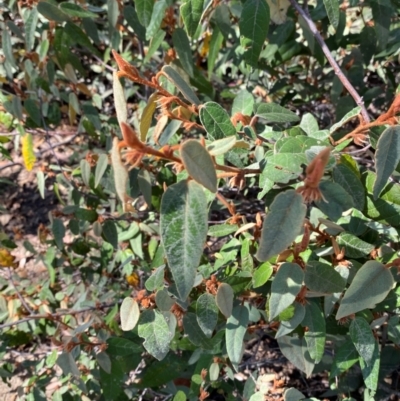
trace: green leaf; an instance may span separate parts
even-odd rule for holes
[[[341,233],[339,237],[337,237],[337,242],[340,247],[345,247],[345,256],[352,258],[361,258],[370,253],[375,247],[368,243],[349,233]]]
[[[186,313],[183,319],[183,325],[185,333],[193,344],[204,349],[212,349],[213,345],[212,341],[208,339],[200,327],[196,315],[193,313]]]
[[[139,18],[135,8],[129,5],[124,5],[124,9],[123,10],[124,16],[127,21],[129,25],[137,35],[140,40],[145,41],[146,34],[146,30],[139,20]],[[151,9],[149,14],[151,19],[152,6],[153,8],[154,2],[152,1],[148,1],[149,5]],[[137,6],[140,1],[140,0],[135,2]]]
[[[253,111],[254,102],[254,98],[252,94],[252,93],[245,89],[240,90],[237,95],[233,101],[232,108],[232,116],[237,113],[240,113],[247,116],[251,116]]]
[[[139,170],[138,178],[138,182],[139,188],[143,195],[144,199],[150,209],[151,206],[152,192],[152,186],[150,173],[145,169],[143,168]]]
[[[105,154],[101,154],[99,157],[96,165],[95,174],[94,188],[96,188],[99,184],[108,166],[108,156]]]
[[[213,332],[217,323],[218,317],[218,307],[215,300],[214,296],[208,293],[203,293],[198,299],[196,305],[196,311],[197,321],[200,327],[206,336],[206,337],[211,338]]]
[[[118,247],[118,236],[117,229],[115,223],[111,220],[106,220],[103,225],[102,228],[102,232],[105,239],[108,243],[110,243],[116,250]]]
[[[388,42],[390,29],[391,19],[393,12],[390,0],[375,0],[370,3],[371,8],[373,17],[375,32],[377,37],[378,45],[378,49],[382,51],[385,49]]]
[[[224,108],[217,103],[213,102],[207,102],[200,110],[200,120],[207,132],[209,139],[214,140],[221,139],[228,136],[236,135],[236,130],[231,121],[228,114]]]
[[[69,21],[69,17],[62,11],[56,6],[46,1],[40,1],[37,6],[37,11],[38,9],[39,13],[49,20],[52,20],[56,22],[62,22]]]
[[[324,198],[316,202],[317,207],[332,220],[338,220],[342,215],[346,211],[350,209],[354,206],[353,200],[352,198],[341,185],[330,181],[324,181],[320,184],[319,188]]]
[[[107,339],[107,353],[111,356],[126,356],[130,355],[134,353],[143,353],[143,347],[127,339],[120,337],[111,337]]]
[[[210,78],[212,75],[216,61],[219,55],[219,52],[223,42],[224,37],[223,36],[220,30],[219,30],[217,26],[214,29],[211,37],[209,51],[207,59],[207,65],[208,77]]]
[[[388,179],[396,168],[400,161],[400,126],[390,126],[382,133],[378,140],[375,156],[376,178],[373,189],[373,195],[375,200],[378,198],[380,193],[387,183]]]
[[[271,296],[269,302],[269,319],[272,320],[282,312],[289,306],[292,305],[302,286],[304,275],[303,271],[298,264],[285,262],[279,267],[271,286]]]
[[[71,3],[67,2],[63,2],[59,4],[59,8],[66,14],[71,17],[84,18],[96,18],[97,16],[98,15],[85,9],[76,4]]]
[[[186,395],[182,390],[179,390],[175,395],[173,399],[173,401],[185,401],[187,400]]]
[[[128,297],[126,297],[123,301],[120,308],[120,312],[121,326],[122,330],[127,331],[133,330],[139,320],[140,314],[139,306],[135,299]]]
[[[247,63],[253,66],[257,66],[258,59],[259,57],[268,32],[270,17],[270,13],[269,8],[265,0],[247,0],[243,5],[243,7],[239,23],[240,34],[242,38],[242,44],[245,49],[244,58]]]
[[[284,401],[299,401],[305,398],[306,398],[301,392],[294,388],[290,388],[286,389],[283,395],[284,397]]]
[[[373,354],[369,366],[363,358],[360,359],[360,364],[364,382],[367,388],[371,390],[376,391],[378,386],[379,373],[380,363],[380,357],[379,344],[375,339],[375,345]]]
[[[56,219],[56,217],[53,221],[52,226],[52,230],[54,237],[55,242],[57,246],[61,251],[64,247],[63,239],[65,235],[65,228],[63,223],[61,219]]]
[[[102,391],[102,395],[105,401],[114,401],[119,395],[122,392],[123,388],[122,384],[125,373],[124,368],[124,364],[122,364],[120,360],[112,358],[111,361],[111,373],[109,374],[101,368],[100,371],[100,380]]]
[[[162,70],[166,76],[179,90],[188,101],[196,105],[200,105],[200,101],[192,89],[180,75],[173,67],[167,65],[162,68]]]
[[[324,354],[326,335],[325,318],[321,309],[318,303],[314,301],[310,301],[305,307],[306,312],[302,325],[303,327],[307,327],[305,334],[305,338],[310,356],[316,364],[320,362]]]
[[[145,23],[141,18],[138,10],[139,21],[147,28],[146,33],[146,39],[148,40],[152,38],[160,28],[162,21],[165,16],[166,9],[168,8],[168,3],[164,0],[160,0],[155,2],[152,11],[151,19],[149,23]]]
[[[157,32],[152,38],[149,45],[148,50],[144,59],[143,63],[148,63],[148,62],[159,48],[163,41],[166,35],[166,32],[161,29],[157,31]]]
[[[330,372],[330,380],[340,375],[351,368],[359,359],[357,351],[354,346],[353,342],[349,339],[343,343],[338,346],[335,352],[332,368]]]
[[[225,283],[221,283],[218,289],[216,296],[216,303],[219,309],[223,315],[227,318],[231,317],[233,307],[234,293],[232,288],[229,284]]]
[[[38,21],[38,17],[39,17],[37,8],[33,8],[30,10],[25,10],[27,17],[25,21],[25,46],[27,51],[30,52],[33,48],[35,41],[35,33]]]
[[[305,339],[303,338],[285,336],[278,339],[278,344],[281,351],[284,356],[296,367],[300,370],[306,373],[307,377],[310,377],[314,368],[314,363],[310,356]]]
[[[218,156],[224,154],[233,148],[236,143],[236,137],[232,135],[212,142],[206,147],[211,156]]]
[[[24,107],[26,111],[29,116],[39,128],[42,124],[41,112],[36,101],[30,98],[24,101]]]
[[[93,46],[90,40],[84,31],[79,27],[73,23],[69,22],[67,22],[64,27],[63,29],[65,34],[68,35],[72,42],[80,45],[87,48],[89,50],[97,55],[99,54],[98,50]]]
[[[278,104],[272,103],[262,103],[257,106],[256,110],[255,115],[261,117],[267,121],[267,123],[287,123],[296,122],[300,120],[298,116],[293,112],[284,108]]]
[[[112,367],[110,358],[109,357],[105,352],[101,351],[96,354],[96,360],[99,365],[106,373],[110,374],[111,372],[111,367]]]
[[[198,27],[202,13],[204,0],[186,0],[180,7],[181,16],[182,18],[187,32],[190,37],[194,36]]]
[[[331,24],[335,29],[336,30],[338,26],[339,22],[340,11],[339,6],[339,1],[337,0],[324,0],[325,9],[326,9],[329,20]]]
[[[375,307],[375,305],[384,300],[393,286],[394,282],[393,277],[389,269],[379,262],[375,261],[367,261],[357,272],[345,294],[340,304],[338,311],[336,315],[336,319],[340,319],[342,318],[366,309],[371,309]]]
[[[184,301],[189,294],[194,284],[196,274],[196,270],[199,264],[208,229],[207,225],[208,219],[207,203],[203,188],[198,184],[192,181],[183,180],[169,187],[164,194],[161,201],[161,208],[160,225],[161,237],[170,270],[171,270],[180,299]]]
[[[141,25],[147,28],[150,23],[153,11],[154,4],[155,4],[153,0],[136,0],[134,4],[136,9],[137,15]]]
[[[299,324],[303,321],[305,314],[305,307],[296,301],[294,304],[294,312],[293,316],[289,320],[283,321],[280,322],[280,325],[278,330],[276,333],[275,337],[276,339],[280,337],[284,336],[290,333],[297,328]]]
[[[326,294],[329,294],[343,291],[345,287],[346,282],[336,270],[330,265],[316,261],[309,261],[306,266],[304,281],[308,289],[314,292]]]
[[[247,302],[243,305],[239,305],[233,308],[232,315],[228,318],[227,322],[225,335],[226,343],[226,347],[228,356],[232,364],[237,371],[238,365],[241,361],[244,350],[244,345],[243,340],[247,330],[247,326],[249,321],[249,308]]]
[[[264,220],[259,249],[256,256],[258,260],[265,261],[285,250],[295,239],[300,234],[306,213],[306,207],[303,202],[302,196],[293,190],[288,190],[279,194],[274,200],[270,207],[270,210],[265,220]]]
[[[353,200],[353,204],[355,208],[361,211],[364,209],[365,203],[365,199],[366,195],[364,187],[360,180],[354,172],[347,166],[343,164],[338,164],[333,170],[333,177],[334,181],[340,185],[351,196]]]
[[[370,326],[366,320],[362,317],[356,316],[351,322],[349,329],[349,333],[354,345],[357,350],[359,354],[364,360],[369,367],[373,361],[374,352],[375,346],[375,338],[373,334]]]
[[[271,264],[268,262],[266,262],[259,266],[253,275],[253,288],[255,288],[259,287],[263,285],[268,281],[271,276],[273,272],[273,268]]]
[[[303,171],[302,164],[304,161],[303,155],[294,154],[290,153],[278,153],[266,157],[267,163],[263,171],[263,175],[265,175],[271,181],[277,183],[287,183],[291,180],[295,179],[301,175]]]
[[[149,98],[147,103],[142,113],[140,123],[140,138],[142,142],[146,141],[147,134],[152,122],[154,113],[157,107],[157,101],[159,97],[158,93],[153,93]]]
[[[312,136],[314,132],[316,132],[319,130],[318,123],[314,116],[310,113],[307,113],[303,115],[303,116],[300,123],[300,127],[308,136]]]
[[[150,277],[146,280],[145,285],[146,289],[149,291],[153,291],[162,289],[164,286],[164,273],[165,265],[162,265],[157,268]]]
[[[169,327],[162,314],[155,310],[145,310],[140,317],[138,328],[138,335],[145,340],[143,345],[148,352],[158,360],[162,360],[167,354],[169,350],[169,345],[172,338]]]
[[[213,161],[210,155],[204,147],[196,140],[187,140],[181,145],[180,150],[181,158],[184,166],[191,177],[200,184],[209,190],[214,193],[217,191],[217,176]]]
[[[172,36],[173,44],[183,68],[188,74],[191,77],[193,77],[193,57],[192,52],[190,47],[190,43],[186,33],[182,28],[176,28]]]

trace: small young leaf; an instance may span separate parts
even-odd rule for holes
[[[400,161],[400,126],[390,126],[383,132],[379,138],[375,155],[376,177],[373,190],[373,195],[375,200],[378,198],[381,191],[385,187],[390,176],[396,168]]]
[[[196,305],[196,313],[197,321],[204,334],[209,338],[211,337],[217,323],[218,317],[218,307],[216,303],[213,295],[207,293],[203,293],[198,299]]]
[[[180,152],[183,164],[190,176],[196,181],[215,194],[217,190],[217,176],[213,161],[210,155],[204,147],[196,140],[187,140],[181,145]]]
[[[292,190],[288,190],[279,194],[274,200],[270,207],[270,210],[263,224],[260,246],[256,256],[259,261],[266,261],[273,256],[278,254],[289,246],[300,233],[306,213],[306,207],[303,202],[301,195]]]
[[[139,319],[140,315],[139,305],[138,305],[137,301],[130,297],[126,297],[123,301],[120,308],[120,312],[121,326],[122,330],[127,331],[133,330],[137,323]]]
[[[108,166],[108,156],[105,154],[101,154],[98,159],[96,166],[95,172],[95,176],[94,187],[96,188],[99,184]]]
[[[234,293],[232,288],[229,284],[225,283],[221,283],[221,284],[218,289],[216,296],[216,302],[219,309],[223,315],[227,318],[231,317],[233,307]]]
[[[244,346],[243,342],[244,336],[247,330],[247,326],[249,322],[249,308],[247,302],[243,305],[239,305],[234,308],[231,315],[227,321],[225,336],[226,340],[226,345],[228,356],[233,366],[237,369],[242,357],[244,350]]]
[[[204,0],[185,0],[183,4],[181,5],[180,10],[183,21],[188,34],[191,37],[193,37],[198,27],[203,9]]]
[[[393,286],[394,282],[393,277],[389,269],[379,262],[375,261],[367,261],[357,272],[345,294],[341,302],[335,318],[340,319],[342,318],[366,309],[372,309],[380,302],[384,300]]]
[[[290,333],[297,328],[299,324],[303,321],[305,314],[305,307],[296,301],[294,304],[294,313],[291,319],[290,319],[286,321],[281,321],[280,324],[278,331],[276,333],[275,337],[276,339],[280,337],[284,336]]]
[[[261,286],[265,284],[271,276],[273,272],[273,268],[271,264],[267,262],[266,262],[257,268],[258,269],[254,272],[253,279],[253,288],[256,288]]]
[[[304,275],[303,271],[299,265],[295,263],[289,263],[285,262],[280,266],[272,283],[271,290],[271,296],[269,302],[269,319],[272,320],[289,306],[292,305],[302,286]]]
[[[183,302],[187,298],[195,282],[196,270],[199,264],[203,249],[207,233],[207,203],[203,188],[195,182],[183,180],[169,187],[164,194],[161,201],[161,208],[160,225],[161,237],[170,270],[173,276],[179,297]]]
[[[228,114],[223,107],[217,103],[213,102],[207,102],[200,110],[200,119],[209,136],[209,139],[214,140],[221,139],[228,136],[232,135],[236,135],[236,130],[231,121]]]

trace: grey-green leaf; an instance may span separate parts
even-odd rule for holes
[[[320,362],[324,354],[326,334],[326,327],[325,318],[321,309],[317,301],[311,301],[305,306],[306,311],[302,326],[307,327],[305,334],[305,338],[310,356],[314,360],[315,364]]]
[[[340,13],[339,6],[339,1],[337,0],[324,0],[325,9],[326,9],[329,20],[331,24],[335,29],[336,30],[338,26],[339,22],[339,11]]]
[[[208,293],[203,293],[198,299],[196,305],[196,311],[197,321],[204,334],[209,338],[211,337],[217,323],[218,317],[218,307],[215,301],[214,296]]]
[[[231,317],[233,307],[234,293],[232,288],[229,284],[225,283],[221,283],[221,284],[218,289],[216,296],[216,302],[219,309],[223,315],[227,318]]]
[[[373,17],[375,32],[377,37],[378,45],[379,50],[384,50],[387,44],[389,37],[389,31],[393,12],[390,0],[379,0],[375,1],[372,1],[370,5],[372,9],[372,13]]]
[[[206,130],[208,134],[210,139],[214,140],[221,139],[228,136],[236,134],[236,130],[231,121],[228,114],[222,106],[217,103],[213,102],[207,102],[200,110],[200,120]]]
[[[180,152],[182,161],[189,175],[196,181],[215,194],[217,190],[217,176],[213,161],[210,155],[204,147],[196,140],[187,140],[181,145]]]
[[[354,206],[357,209],[362,211],[364,209],[366,193],[363,185],[357,175],[347,166],[343,164],[338,164],[333,170],[333,180],[337,183],[352,197]]]
[[[387,183],[390,176],[396,168],[400,161],[400,125],[388,127],[379,138],[375,155],[376,179],[373,189],[373,195],[375,200],[378,198],[380,193]]]
[[[290,263],[286,262],[281,265],[272,283],[271,290],[271,296],[269,302],[269,319],[272,320],[289,306],[292,305],[302,286],[304,278],[304,274],[303,271],[299,265],[295,263]]]
[[[242,45],[246,50],[244,54],[245,61],[252,66],[257,66],[258,59],[260,54],[268,32],[270,17],[270,11],[266,1],[264,0],[248,0],[244,3],[239,23],[240,34],[242,37]]]
[[[302,196],[293,190],[287,190],[276,197],[271,205],[270,210],[263,224],[260,246],[256,256],[259,261],[266,261],[273,256],[278,254],[288,247],[300,233],[303,225],[306,212],[306,207],[303,202]]]
[[[273,103],[260,103],[257,107],[255,114],[260,117],[264,119],[269,123],[287,123],[296,122],[300,120],[298,116],[293,112],[277,104]]]
[[[357,272],[345,294],[341,302],[335,318],[339,319],[366,309],[371,309],[375,307],[375,305],[384,300],[393,286],[394,280],[390,270],[385,267],[382,263],[375,261],[367,261]]]
[[[243,305],[239,305],[233,308],[232,315],[228,318],[225,335],[226,341],[226,345],[228,356],[232,364],[236,369],[241,360],[243,354],[244,348],[243,340],[245,334],[247,330],[247,326],[249,321],[249,312],[248,303]]]
[[[99,184],[108,166],[108,156],[105,154],[101,154],[98,159],[96,166],[95,172],[95,176],[94,187],[96,188]]]
[[[147,28],[151,20],[152,12],[153,14],[153,9],[155,2],[152,0],[136,0],[135,2],[135,6],[137,14],[140,24]]]
[[[303,321],[305,314],[305,307],[301,304],[295,301],[294,305],[295,309],[292,318],[286,321],[281,321],[280,324],[278,331],[276,333],[275,337],[276,339],[280,337],[284,336],[290,333],[297,328],[298,325]]]
[[[127,331],[133,330],[137,323],[139,319],[140,315],[139,305],[138,305],[137,301],[130,297],[126,297],[123,301],[120,308],[120,312],[121,326],[122,330]]]
[[[176,28],[172,36],[173,45],[178,55],[183,68],[188,74],[191,77],[193,77],[193,58],[189,40],[185,31],[181,28]]]
[[[57,247],[62,250],[64,247],[63,239],[65,235],[65,228],[63,223],[61,219],[59,219],[55,218],[54,220],[53,218],[52,230]]]
[[[141,315],[138,327],[138,335],[145,339],[143,345],[148,352],[158,360],[162,360],[167,354],[169,350],[169,346],[171,339],[171,335],[168,324],[160,312],[153,310],[145,310]]]
[[[331,266],[327,264],[316,261],[310,261],[306,266],[304,282],[308,289],[317,293],[330,294],[343,291],[345,287],[346,282],[336,270]]]
[[[362,317],[356,316],[351,322],[349,329],[349,333],[354,345],[358,352],[361,357],[363,358],[367,365],[370,365],[373,359],[374,352],[375,346],[375,338],[373,334],[370,326],[366,320]]]
[[[173,276],[180,299],[184,301],[189,294],[194,284],[196,272],[203,250],[208,228],[207,211],[207,201],[202,187],[198,184],[192,181],[183,180],[169,187],[164,194],[161,201],[161,210],[160,225],[161,237],[170,270]]]
[[[198,27],[203,9],[204,0],[187,0],[181,5],[180,9],[181,15],[186,29],[189,36],[193,37]]]

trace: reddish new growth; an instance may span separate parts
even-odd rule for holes
[[[304,181],[304,185],[296,190],[303,196],[305,202],[308,203],[322,199],[324,198],[319,188],[320,181],[324,174],[324,170],[329,160],[331,150],[328,146],[316,156],[308,166],[306,170],[306,177]]]

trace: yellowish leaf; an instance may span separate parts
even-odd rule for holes
[[[33,139],[31,134],[26,134],[21,138],[22,146],[22,154],[25,166],[28,171],[31,171],[35,163],[36,159],[36,157],[34,153],[33,143]]]
[[[6,249],[0,249],[0,267],[11,267],[16,268],[15,257],[16,256],[11,255],[11,253]]]

